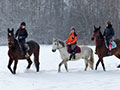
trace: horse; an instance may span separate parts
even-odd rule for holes
[[[67,49],[67,45],[61,40],[57,39],[53,39],[52,52],[56,52],[54,51],[59,50],[60,55],[62,60],[59,64],[58,72],[61,72],[61,66],[63,63],[67,72],[68,72],[67,62],[70,61],[75,61],[80,59],[84,59],[85,63],[85,69],[84,70],[86,71],[88,66],[93,70],[94,65],[94,61],[93,50],[91,48],[87,47],[81,47],[81,52],[80,53],[76,53],[76,58],[71,60],[69,60],[70,54],[71,53],[68,53]]]
[[[39,60],[39,52],[40,48],[39,44],[38,44],[34,41],[31,40],[31,41],[26,42],[26,44],[27,44],[29,48],[28,52],[29,56],[28,57],[24,57],[26,56],[21,54],[23,54],[23,50],[22,52],[19,42],[15,39],[14,34],[14,29],[10,30],[8,27],[8,53],[9,59],[8,66],[7,66],[10,71],[12,74],[16,74],[17,64],[18,64],[18,60],[27,60],[28,64],[27,69],[29,69],[31,67],[32,61],[30,58],[30,57],[33,53],[34,57],[34,61],[36,69],[36,72],[39,72],[39,63],[40,65]],[[12,71],[11,66],[13,62],[14,60],[14,64],[13,69]]]
[[[97,54],[99,59],[98,60],[96,64],[95,70],[97,70],[97,68],[100,62],[101,62],[102,66],[104,71],[106,71],[105,66],[103,60],[104,57],[115,55],[116,57],[120,59],[120,40],[118,39],[113,40],[117,45],[117,47],[113,49],[112,50],[111,52],[113,53],[110,55],[107,54],[108,50],[106,47],[106,44],[102,34],[100,30],[101,28],[99,25],[98,29],[95,25],[94,28],[93,34],[91,38],[94,42],[95,40],[96,48],[96,54]],[[120,65],[118,65],[118,69],[120,66]]]

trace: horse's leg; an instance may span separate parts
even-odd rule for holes
[[[15,59],[13,70],[13,74],[16,74],[17,65],[18,63],[18,59]]]
[[[104,71],[107,71],[105,70],[105,66],[103,60],[104,59],[101,59],[101,63]]]
[[[67,61],[64,61],[64,65],[67,72],[68,72]]]
[[[89,62],[89,66],[93,71],[94,67],[93,62],[89,61],[88,64]]]
[[[115,54],[116,57],[120,59],[120,55],[119,52],[116,56]],[[120,68],[120,64],[116,67],[119,68]]]
[[[100,62],[100,59],[99,59],[96,64],[96,66],[95,70],[97,70],[97,68]]]
[[[88,66],[88,60],[87,59],[83,59],[85,60],[85,67],[84,71],[86,71]]]
[[[13,59],[9,58],[11,59],[9,59],[8,68],[11,72],[12,74],[13,72],[11,68],[12,62],[13,64]]]
[[[28,63],[27,69],[29,69],[32,63],[31,59],[29,59],[31,58],[27,59]]]
[[[61,61],[59,65],[58,72],[62,71],[61,70],[61,65],[65,62],[63,61],[65,60]]]

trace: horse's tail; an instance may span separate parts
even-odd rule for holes
[[[91,51],[90,61],[89,65],[92,70],[94,69],[94,56],[92,48]]]
[[[40,65],[39,60],[39,54],[40,48],[39,44],[34,41],[30,40],[32,41],[29,41],[29,42],[31,46],[32,51],[33,49],[34,61],[37,73],[39,70],[39,63]]]
[[[36,51],[34,53],[34,57],[35,55],[34,60],[36,68],[37,73],[39,70],[39,66],[40,64],[39,59],[39,55],[40,47],[37,43],[36,46]]]

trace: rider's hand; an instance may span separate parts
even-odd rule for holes
[[[69,45],[70,45],[70,43],[66,44]]]

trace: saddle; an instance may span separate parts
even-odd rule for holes
[[[77,50],[75,50],[77,54],[78,53],[81,53],[81,48],[78,46],[77,45],[75,49]],[[68,46],[67,47],[67,52],[71,54],[72,52],[71,48]]]
[[[111,45],[111,49],[113,49],[117,47],[117,46],[116,42],[112,40],[110,43]],[[105,41],[106,47],[107,48],[109,48],[106,42]]]

